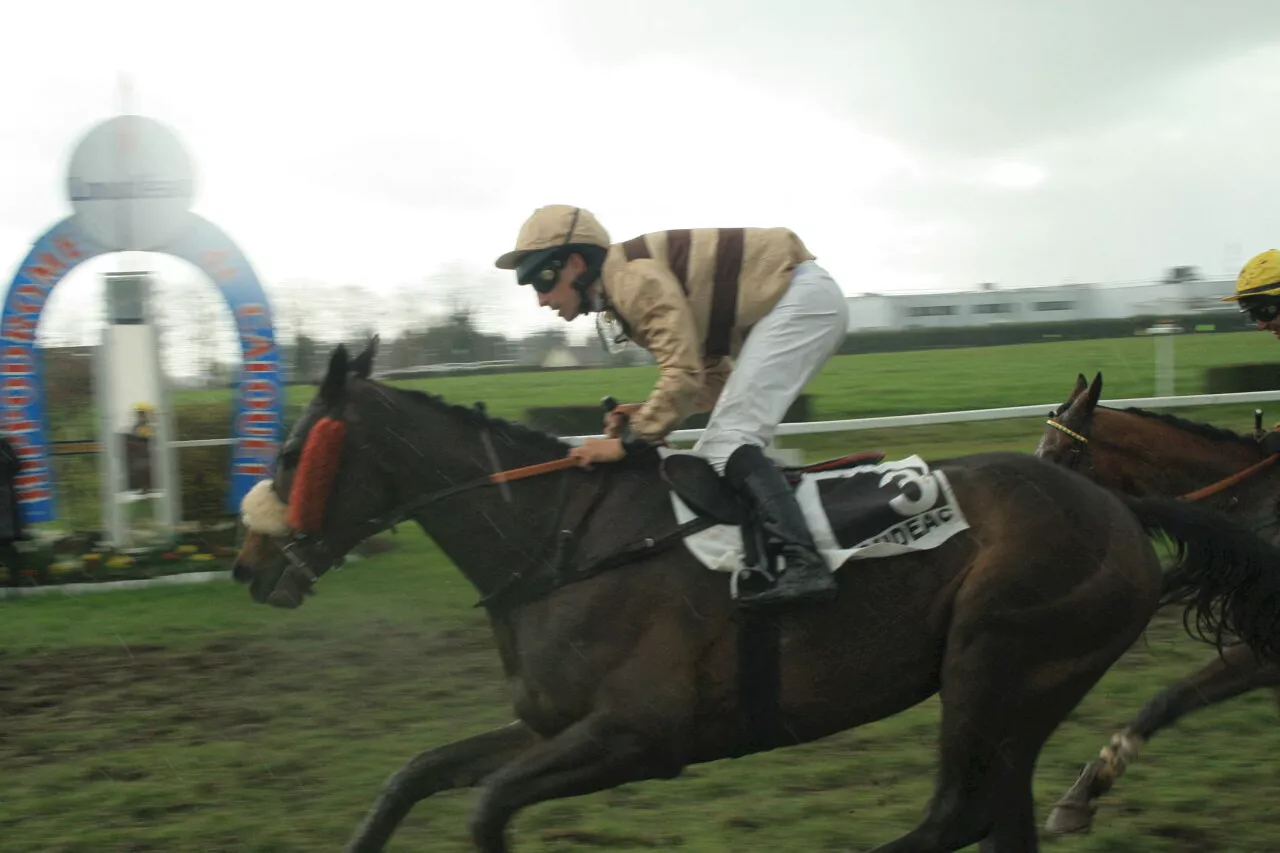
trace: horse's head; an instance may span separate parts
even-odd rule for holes
[[[361,404],[374,386],[368,380],[377,344],[376,336],[359,356],[349,361],[345,346],[336,347],[318,391],[293,428],[276,461],[274,478],[258,483],[242,501],[242,519],[248,532],[232,574],[241,583],[248,583],[254,600],[286,608],[299,607],[317,579],[334,566],[359,542],[386,527],[393,509],[392,465],[369,450],[369,406]]]
[[[1078,471],[1101,485],[1138,496],[1153,495],[1205,497],[1218,494],[1230,486],[1252,477],[1250,466],[1262,456],[1257,441],[1228,430],[1166,414],[1134,408],[1119,409],[1098,405],[1103,379],[1100,372],[1091,384],[1080,374],[1072,393],[1064,404],[1050,413],[1035,456]],[[1261,491],[1252,496],[1233,492],[1240,501],[1261,497],[1270,502],[1273,493],[1260,485]]]
[[[1095,476],[1092,456],[1090,452],[1090,440],[1093,429],[1093,417],[1102,389],[1102,375],[1099,371],[1092,383],[1088,383],[1083,374],[1079,374],[1073,391],[1062,405],[1049,413],[1045,428],[1034,455],[1038,458],[1076,470],[1088,476]]]

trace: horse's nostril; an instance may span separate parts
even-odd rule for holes
[[[251,569],[240,561],[236,561],[233,566],[232,571],[232,575],[234,580],[241,583],[246,583],[252,580],[252,573]]]

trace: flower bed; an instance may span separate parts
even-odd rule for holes
[[[177,535],[176,540],[154,547],[130,549],[126,552],[118,551],[101,544],[101,534],[84,532],[39,538],[27,543],[19,543],[17,557],[0,553],[0,586],[37,586],[143,579],[187,573],[229,570],[234,560],[234,524],[193,530],[189,526]]]

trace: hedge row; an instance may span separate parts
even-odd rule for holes
[[[187,520],[206,521],[227,517],[226,496],[230,486],[230,460],[231,448],[226,446],[179,449],[178,462],[182,500],[182,517]],[[232,408],[230,401],[218,401],[174,406],[176,441],[224,439],[230,435]]]
[[[1202,315],[1170,316],[1166,315],[1122,318],[1033,323],[999,324],[980,326],[935,327],[864,331],[850,333],[839,350],[841,354],[877,353],[916,350],[1007,345],[1058,341],[1128,337],[1141,334],[1157,323],[1177,325],[1184,332],[1237,332],[1246,327],[1236,314],[1209,319]]]
[[[213,522],[230,518],[225,502],[230,482],[230,446],[180,448],[177,458],[182,499],[182,518],[188,521]],[[56,456],[51,460],[58,498],[59,516],[75,530],[94,529],[101,525],[100,458],[95,455]],[[174,409],[176,437],[178,441],[224,439],[231,433],[231,401],[202,401],[198,403],[177,404]],[[300,413],[300,407],[295,406],[286,411],[286,423]]]
[[[1228,365],[1207,368],[1204,373],[1204,393],[1211,394],[1237,393],[1275,390],[1280,381],[1280,373],[1274,363],[1257,363]]]

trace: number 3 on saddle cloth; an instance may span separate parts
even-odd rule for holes
[[[864,559],[935,548],[969,526],[943,472],[930,469],[917,455],[885,463],[883,454],[871,452],[847,456],[799,467],[782,467],[820,552],[833,572],[852,558]],[[720,476],[705,458],[691,453],[662,449],[661,475],[673,493],[671,497],[678,524],[702,515],[719,523],[716,527],[685,537],[685,545],[708,569],[732,572],[731,589],[736,591],[739,580],[759,574],[772,583],[777,554],[761,528],[753,522],[751,506]]]

